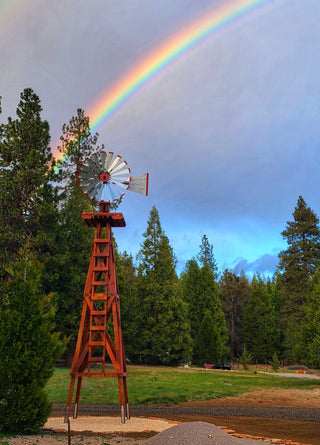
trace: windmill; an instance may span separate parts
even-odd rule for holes
[[[73,418],[77,418],[82,380],[83,377],[114,377],[118,379],[121,422],[125,423],[125,417],[130,418],[127,385],[126,379],[127,375],[120,316],[120,302],[118,290],[114,248],[112,238],[112,227],[125,227],[125,222],[122,213],[110,213],[110,204],[119,200],[129,190],[148,196],[148,173],[137,176],[130,176],[130,169],[120,156],[115,156],[114,153],[101,151],[92,155],[84,160],[79,172],[79,185],[83,193],[97,204],[99,211],[82,213],[82,218],[88,227],[95,227],[95,233],[88,272],[83,295],[83,303],[77,341],[70,374],[71,378],[66,410],[65,423],[69,420],[75,384],[77,378],[77,386],[74,404]],[[114,369],[112,371],[105,365],[109,359]]]

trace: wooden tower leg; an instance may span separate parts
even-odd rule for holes
[[[124,396],[125,400],[126,414],[127,419],[130,419],[130,410],[128,397],[127,382],[126,377],[123,377]]]
[[[123,384],[123,377],[119,375],[118,380],[119,396],[120,404],[120,408],[121,422],[124,423],[125,423],[125,407],[124,403]]]
[[[75,376],[71,376],[71,379],[69,388],[69,392],[67,401],[67,405],[66,410],[64,422],[67,423],[68,423],[70,411],[71,411],[71,407],[73,395],[74,388],[75,382]]]
[[[79,402],[81,387],[82,381],[82,377],[78,377],[76,393],[74,409],[73,417],[75,420],[78,416],[78,412]]]

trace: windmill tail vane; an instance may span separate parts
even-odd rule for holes
[[[113,152],[109,152],[101,151],[94,154],[84,160],[79,172],[79,185],[83,193],[87,195],[90,200],[94,199],[98,204],[114,202],[118,201],[125,193],[128,190],[147,196],[148,192],[149,173],[136,176],[131,176],[131,171],[126,162],[119,155],[115,156]]]

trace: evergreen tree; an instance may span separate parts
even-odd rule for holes
[[[221,351],[219,351],[217,347],[220,343],[219,340],[219,336],[214,322],[211,314],[209,310],[206,310],[202,321],[200,326],[199,331],[197,338],[197,353],[198,359],[200,363],[210,363],[220,361],[221,357]]]
[[[202,321],[205,311],[207,307],[205,300],[203,303],[203,287],[201,279],[201,271],[199,265],[195,259],[190,259],[187,263],[181,275],[180,280],[180,284],[184,301],[188,304],[188,311],[191,329],[191,333],[192,339],[195,339],[199,331],[199,327]],[[195,304],[198,300],[199,305]]]
[[[287,222],[287,228],[282,232],[282,236],[287,240],[288,248],[279,254],[279,281],[283,303],[283,320],[285,331],[285,340],[286,358],[290,361],[295,361],[299,359],[298,351],[299,349],[299,334],[303,320],[304,307],[306,303],[308,287],[313,276],[320,265],[320,239],[319,220],[317,216],[300,196],[293,213],[294,220]]]
[[[227,326],[230,350],[230,357],[232,360],[237,357],[238,357],[242,350],[242,342],[241,344],[242,337],[244,308],[249,298],[250,290],[250,286],[246,277],[244,274],[238,276],[226,269],[219,284],[219,291]]]
[[[202,239],[201,244],[199,247],[199,252],[197,258],[201,266],[208,265],[214,275],[216,279],[218,275],[218,270],[216,262],[214,257],[213,250],[213,245],[209,243],[209,241],[206,235],[203,235]]]
[[[200,364],[205,354],[204,351],[205,346],[202,342],[199,329],[203,322],[205,316],[208,311],[211,320],[214,326],[214,334],[212,340],[215,344],[214,348],[208,345],[208,351],[215,350],[215,355],[211,357],[211,361],[220,361],[226,358],[228,354],[228,347],[226,346],[228,339],[224,315],[219,297],[218,288],[215,282],[213,272],[206,262],[201,269],[195,260],[190,260],[187,264],[181,278],[181,286],[184,300],[188,303],[188,311],[191,328],[191,335],[193,339],[193,362]],[[208,315],[205,322],[208,323]]]
[[[52,158],[49,145],[50,138],[48,122],[41,119],[41,113],[42,109],[39,97],[29,88],[21,92],[20,101],[16,110],[17,119],[8,118],[7,124],[0,124],[0,196],[1,200],[0,213],[0,262],[4,264],[10,262],[17,253],[30,239],[34,241],[41,230],[41,218],[46,210],[50,210],[50,202],[46,202],[48,195],[53,196],[50,190],[50,175]]]
[[[74,189],[78,182],[78,174],[84,159],[88,157],[98,150],[103,150],[103,145],[100,149],[97,145],[98,134],[91,135],[89,118],[82,109],[77,109],[77,115],[72,117],[69,122],[63,125],[62,130],[62,134],[60,138],[61,144],[58,149],[62,156],[58,162],[59,172],[59,179],[63,184],[64,189],[71,187],[70,192],[74,193]]]
[[[145,239],[138,254],[139,262],[137,281],[137,293],[138,307],[136,307],[139,337],[136,342],[138,354],[142,355],[146,359],[150,358],[153,363],[173,363],[182,360],[188,360],[191,350],[190,326],[187,317],[187,307],[182,298],[175,269],[175,260],[169,241],[161,227],[158,210],[153,206],[150,213],[147,229],[144,235]]]
[[[262,364],[271,359],[279,344],[280,329],[277,323],[276,313],[269,287],[262,279],[259,275],[255,275],[252,281],[251,286],[250,298],[245,308],[244,321],[244,341],[248,350],[253,356],[253,358]]]
[[[320,353],[319,355],[320,347],[320,268],[313,277],[308,294],[304,312],[305,312],[305,317],[301,332],[301,336],[299,340],[299,344],[300,356],[305,363],[313,368],[320,369]]]
[[[56,316],[58,329],[69,339],[67,354],[67,365],[71,364],[73,353],[78,331],[82,306],[83,294],[90,258],[93,235],[93,229],[87,227],[81,217],[82,212],[94,211],[94,204],[82,193],[78,184],[78,173],[84,159],[98,149],[97,142],[98,134],[91,136],[89,121],[83,110],[78,109],[76,116],[71,118],[69,124],[63,124],[60,151],[63,155],[58,164],[59,169],[55,178],[55,182],[61,190],[60,199],[60,227],[56,239],[56,250],[52,266],[53,272],[50,287],[56,294],[57,312]]]
[[[0,431],[21,432],[28,432],[39,429],[46,421],[51,409],[47,394],[44,389],[46,383],[52,374],[55,362],[62,352],[63,344],[59,339],[59,334],[53,333],[54,308],[52,304],[52,295],[44,295],[41,290],[41,280],[42,266],[30,251],[20,251],[18,256],[7,268],[7,280],[0,282],[0,382]]]
[[[123,253],[118,253],[117,249],[115,250],[116,256],[116,263],[118,283],[121,306],[121,323],[126,355],[133,357],[136,353],[136,341],[138,329],[138,325],[137,314],[139,310],[139,304],[137,299],[136,284],[136,269],[133,263],[133,259],[132,254],[128,254],[125,250]]]

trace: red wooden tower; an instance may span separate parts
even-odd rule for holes
[[[90,199],[94,198],[99,205],[99,212],[83,213],[82,218],[87,225],[95,228],[95,233],[88,272],[83,297],[83,305],[77,342],[70,374],[71,378],[67,403],[65,422],[68,422],[73,396],[75,383],[77,378],[77,385],[74,406],[73,417],[77,419],[82,377],[116,377],[118,381],[121,421],[125,423],[125,417],[130,418],[127,384],[127,373],[120,315],[120,300],[118,290],[114,248],[112,238],[112,227],[125,227],[125,221],[122,213],[110,213],[110,200],[114,200],[116,186],[138,192],[147,195],[148,181],[148,174],[134,177],[127,176],[130,170],[124,161],[119,164],[120,156],[113,159],[113,153],[100,152],[85,160],[79,175],[79,184],[83,191]],[[114,370],[105,369],[108,362],[112,364]]]

